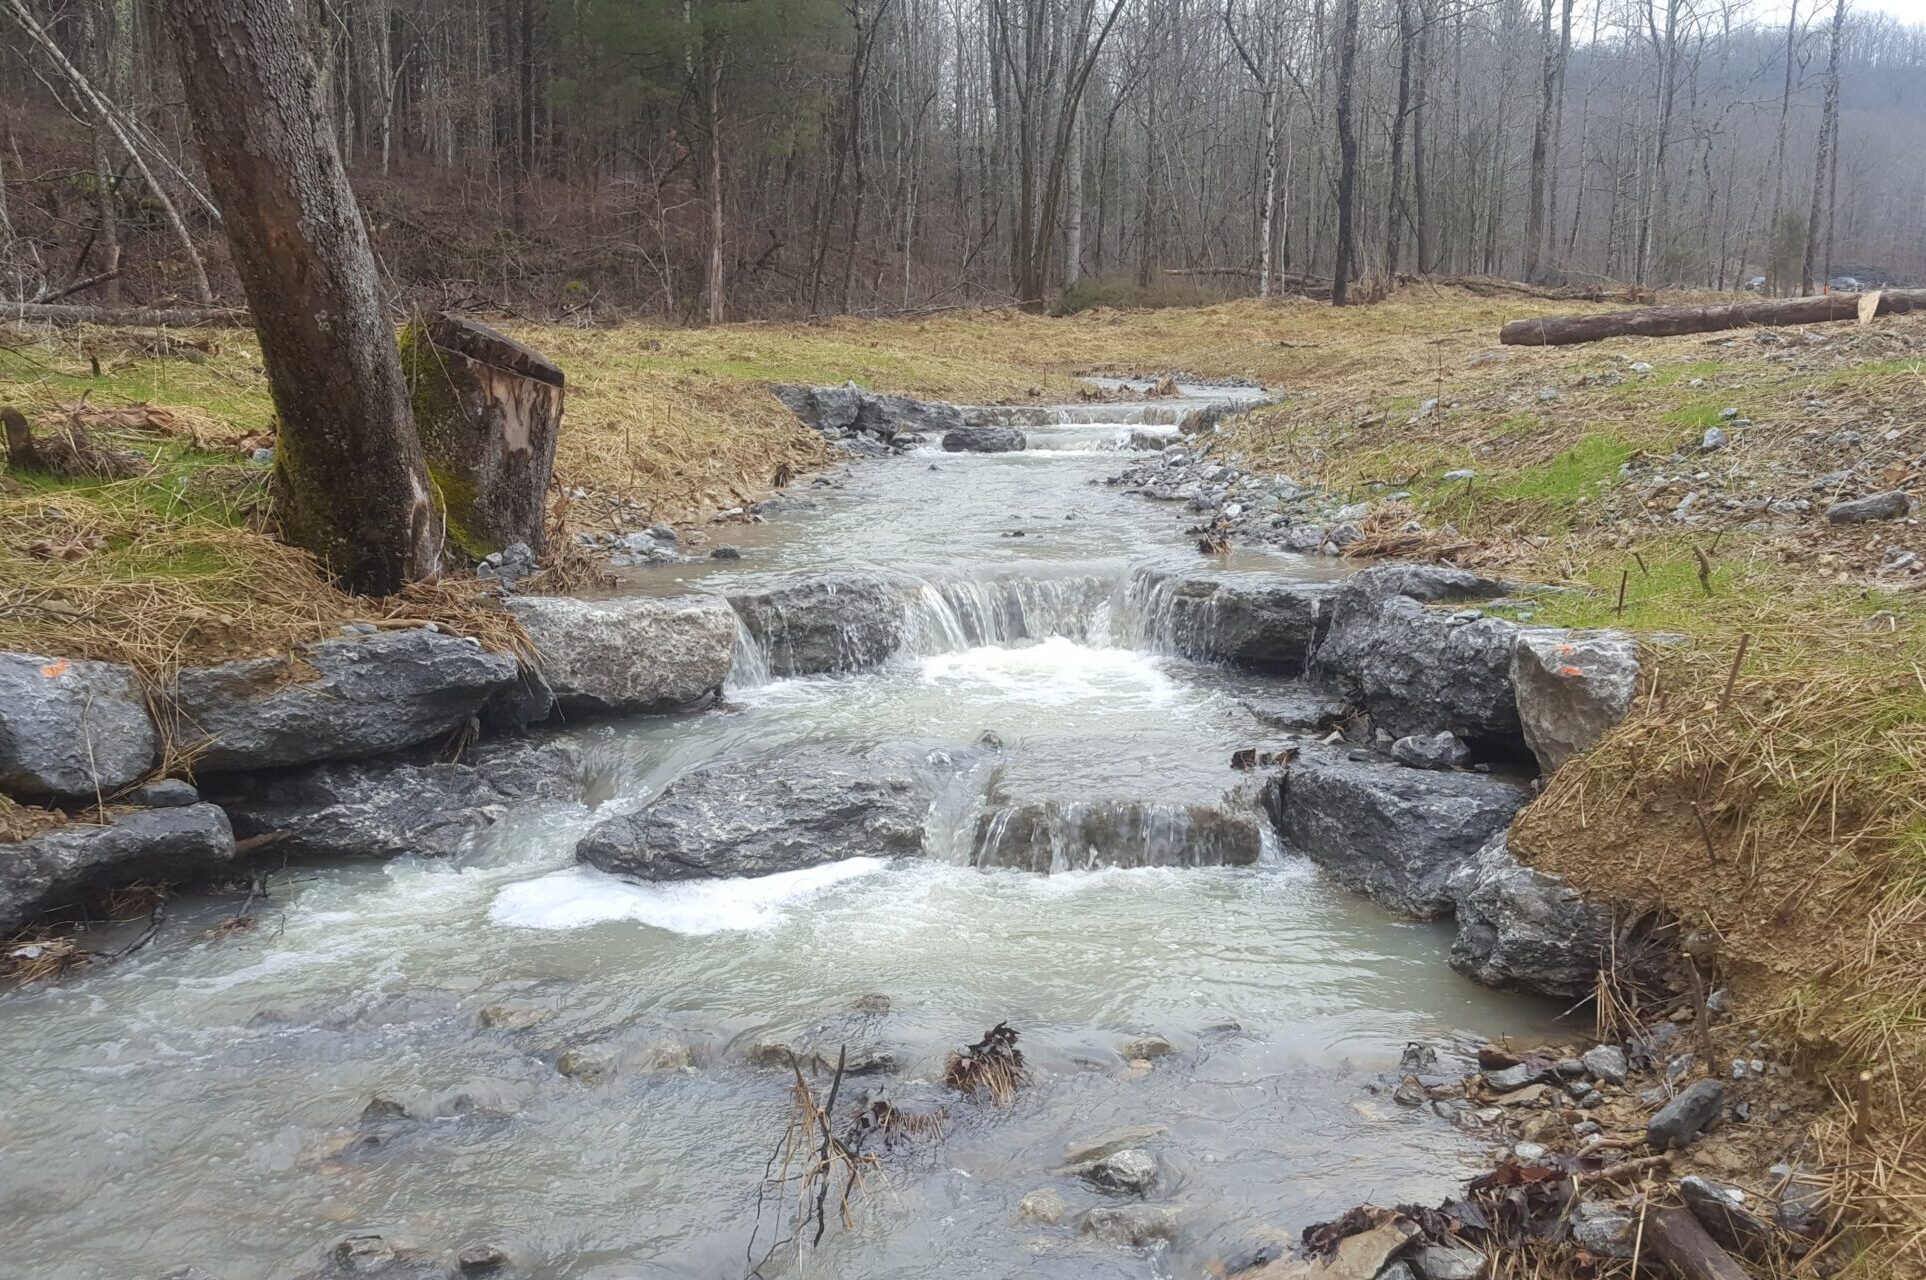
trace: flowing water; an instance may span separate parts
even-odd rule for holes
[[[1367,1090],[1411,1039],[1544,1032],[1548,1010],[1473,986],[1446,967],[1447,929],[1401,921],[1338,889],[1264,837],[1251,865],[1213,865],[1198,815],[1224,814],[1230,752],[1265,736],[1221,674],[1160,654],[1145,568],[1198,564],[1176,515],[1096,482],[1117,469],[1143,414],[1113,407],[1107,424],[1080,409],[1031,425],[1028,451],[977,457],[926,452],[848,467],[799,514],[718,532],[744,559],[636,571],[629,590],[741,590],[784,570],[872,568],[901,584],[910,643],[873,673],[767,680],[747,645],[725,710],[594,725],[576,732],[601,767],[604,807],[541,801],[513,810],[458,858],[302,868],[249,934],[204,937],[233,904],[182,902],[153,946],[113,966],[0,1002],[0,1217],[11,1229],[0,1273],[52,1280],[140,1277],[190,1262],[228,1280],[305,1275],[337,1238],[373,1232],[436,1252],[491,1242],[537,1277],[741,1277],[784,1223],[780,1194],[758,1208],[758,1187],[789,1112],[787,1076],[744,1058],[751,1043],[883,1047],[897,1057],[888,1095],[905,1110],[948,1109],[948,1134],[887,1152],[848,1228],[767,1274],[876,1278],[1194,1276],[1207,1258],[1373,1198],[1383,1204],[1439,1197],[1469,1166],[1477,1145],[1445,1121]],[[987,731],[1006,744],[993,778],[933,815],[925,859],[862,859],[750,881],[632,885],[573,864],[573,844],[600,816],[640,804],[694,764],[803,740],[972,743]],[[1078,1236],[1074,1215],[1106,1198],[1056,1170],[1066,1145],[1123,1125],[1164,1126],[1145,1143],[1162,1165],[1154,1200],[1185,1206],[1177,1243],[1138,1252]],[[1006,1111],[945,1096],[937,1083],[948,1051],[1002,1020],[1018,1027],[1037,1078]],[[1049,874],[977,865],[1021,805],[1049,814]],[[1073,1215],[1062,1227],[1016,1225],[1016,1201],[1044,1186],[1060,1189]],[[557,1055],[584,1046],[620,1068],[597,1082],[558,1074]],[[1318,562],[1245,555],[1229,571],[1328,573]],[[1178,1052],[1133,1068],[1122,1046],[1154,1032]],[[400,1098],[418,1118],[362,1115],[376,1094]],[[511,1025],[484,1027],[481,1010],[504,1006]]]

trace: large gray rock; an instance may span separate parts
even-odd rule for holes
[[[683,775],[640,811],[606,820],[577,845],[577,858],[603,870],[654,881],[768,875],[860,856],[912,856],[921,853],[928,816],[935,800],[986,754],[978,749],[933,749],[898,743],[867,747],[838,744],[808,744],[711,762]]]
[[[176,741],[200,751],[194,762],[197,774],[276,767],[380,754],[398,750],[449,732],[463,725],[492,693],[516,677],[516,659],[484,651],[467,640],[424,629],[408,629],[308,644],[297,657],[275,656],[183,670],[175,697]]]
[[[1227,662],[1245,670],[1282,675],[1299,675],[1309,664],[1330,622],[1330,604],[1339,588],[1334,584],[1296,581],[1279,575],[1256,573],[1175,573],[1146,569],[1135,574],[1127,591],[1143,639],[1161,650],[1194,659]]]
[[[1452,910],[1451,877],[1504,828],[1530,795],[1525,785],[1505,778],[1472,772],[1449,773],[1414,770],[1380,758],[1352,760],[1347,752],[1307,744],[1277,782],[1279,827],[1286,844],[1324,867],[1335,879],[1396,911],[1427,919]]]
[[[540,674],[563,713],[576,716],[659,712],[699,705],[719,692],[734,662],[737,621],[727,602],[713,595],[588,600],[560,597],[513,597],[507,603],[528,634],[540,658]]]
[[[1512,653],[1511,674],[1523,735],[1545,773],[1551,773],[1572,757],[1590,749],[1628,713],[1636,694],[1640,668],[1636,641],[1622,633],[1525,630],[1519,634]]]
[[[1646,1138],[1647,1144],[1655,1151],[1681,1149],[1691,1144],[1702,1132],[1720,1119],[1723,1111],[1724,1087],[1718,1081],[1706,1079],[1695,1083],[1665,1104],[1649,1121]]]
[[[0,790],[31,799],[93,799],[97,794],[109,796],[135,781],[154,765],[160,744],[132,669],[119,664],[0,652]]]
[[[1014,427],[996,426],[967,426],[949,431],[942,437],[941,446],[945,452],[998,453],[1024,451],[1027,446],[1027,438],[1024,432]]]
[[[104,825],[68,825],[17,843],[0,844],[0,936],[5,936],[47,911],[78,904],[121,887],[140,882],[171,883],[201,878],[226,868],[234,858],[234,839],[227,817],[212,803],[137,811]]]
[[[1428,602],[1471,598],[1499,587],[1466,572],[1430,566],[1388,566],[1354,575],[1332,599],[1330,628],[1317,652],[1317,666],[1352,681],[1374,724],[1397,738],[1449,730],[1491,754],[1522,754],[1524,743],[1511,674],[1511,656],[1519,628],[1507,620],[1427,607]]]
[[[827,435],[868,434],[887,441],[899,433],[940,433],[964,426],[964,416],[956,406],[943,403],[919,401],[904,396],[872,392],[850,383],[839,386],[813,387],[782,385],[771,388],[776,396],[806,424]]]
[[[1260,811],[1254,806],[1089,801],[1072,803],[1033,801],[989,809],[979,817],[973,859],[976,866],[1010,868],[1040,873],[1108,867],[1249,865],[1257,861],[1261,850]]]
[[[1834,503],[1827,508],[1826,515],[1829,522],[1836,524],[1869,522],[1903,518],[1910,513],[1910,500],[1903,491],[1889,491]]]
[[[1567,997],[1590,995],[1611,938],[1611,913],[1588,902],[1561,880],[1520,864],[1509,851],[1507,837],[1501,831],[1450,877],[1446,892],[1454,903],[1458,930],[1450,954],[1451,967],[1487,986]]]
[[[770,675],[789,676],[866,670],[879,665],[902,647],[907,631],[904,585],[888,575],[858,571],[836,571],[787,577],[763,588],[729,593],[728,600],[757,647]]]
[[[307,857],[352,857],[451,856],[471,837],[491,825],[516,801],[530,798],[577,799],[584,793],[584,767],[579,750],[565,743],[514,740],[485,744],[468,763],[393,758],[325,763],[267,775],[229,775],[217,781],[215,794],[242,838],[281,832],[275,853]]]

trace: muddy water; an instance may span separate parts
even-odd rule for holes
[[[746,1275],[761,1176],[788,1113],[785,1077],[742,1058],[756,1041],[885,1047],[897,1056],[888,1094],[902,1108],[948,1107],[949,1136],[888,1154],[858,1206],[858,1225],[777,1274],[849,1277],[1119,1277],[1191,1274],[1213,1253],[1337,1212],[1365,1196],[1389,1203],[1438,1197],[1477,1151],[1447,1122],[1364,1091],[1410,1039],[1541,1032],[1549,1011],[1476,988],[1445,967],[1446,929],[1393,920],[1268,844],[1257,866],[1068,870],[1042,875],[972,867],[977,799],[934,817],[927,859],[855,861],[759,880],[640,887],[574,866],[573,843],[610,808],[636,805],[701,760],[808,739],[971,742],[988,730],[1005,742],[1000,796],[1065,804],[1210,802],[1224,793],[1228,752],[1263,733],[1213,672],[1158,655],[1129,583],[1144,563],[1195,564],[1178,516],[1102,486],[1133,423],[1037,427],[1023,455],[917,455],[850,467],[810,510],[752,530],[741,561],[650,570],[635,589],[725,589],[783,569],[877,565],[911,575],[912,645],[879,673],[735,684],[728,711],[599,725],[580,732],[605,782],[606,807],[540,802],[511,813],[457,859],[304,868],[253,932],[210,942],[201,933],[232,905],[182,903],[156,944],[112,968],[0,1001],[0,1212],[11,1231],[0,1272],[50,1280],[142,1276],[191,1262],[229,1280],[303,1275],[343,1235],[374,1232],[437,1252],[485,1242],[508,1249],[525,1275],[578,1278]],[[1076,1213],[1104,1198],[1053,1172],[1067,1142],[1146,1123],[1163,1172],[1152,1198],[1185,1206],[1176,1245],[1138,1253],[1014,1220],[1023,1193],[1053,1185]],[[942,1097],[935,1083],[948,1049],[1004,1019],[1020,1028],[1038,1079],[1007,1112]],[[558,1075],[558,1054],[584,1045],[622,1064],[599,1084]],[[1030,604],[1019,637],[973,604],[1014,581]],[[1146,1032],[1169,1037],[1179,1052],[1133,1071],[1119,1050]],[[431,1119],[362,1117],[376,1094],[398,1095]],[[505,1004],[530,1027],[483,1029],[481,1010]],[[1236,567],[1317,574],[1321,564],[1250,558]],[[761,1246],[784,1215],[774,1201],[762,1206]]]

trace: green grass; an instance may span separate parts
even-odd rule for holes
[[[1595,493],[1601,484],[1615,479],[1620,466],[1640,447],[1610,432],[1588,431],[1570,448],[1544,464],[1523,469],[1493,486],[1493,492],[1503,498],[1568,510]]]

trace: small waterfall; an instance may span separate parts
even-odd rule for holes
[[[1115,801],[1028,802],[991,808],[979,815],[971,865],[1051,873],[1104,868],[1237,866],[1257,863],[1265,852],[1260,814],[1244,806]]]
[[[1117,579],[1108,575],[953,577],[920,580],[906,602],[906,650],[921,657],[991,645],[1004,646],[1062,636],[1085,644],[1107,641],[1110,631],[1110,609]]]
[[[768,654],[759,638],[752,632],[738,612],[736,618],[734,654],[729,676],[724,685],[725,691],[732,692],[768,684],[773,678]]]
[[[1121,588],[1118,620],[1122,640],[1130,646],[1151,653],[1195,658],[1211,651],[1219,623],[1217,585],[1213,580],[1142,567],[1133,570]]]

